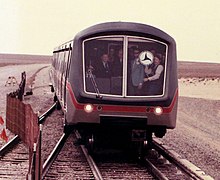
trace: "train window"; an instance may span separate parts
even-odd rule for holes
[[[115,95],[122,96],[122,92],[123,70],[123,46],[124,38],[115,36],[113,37],[105,37],[93,39],[84,42],[84,56],[85,82],[86,92],[102,94]]]
[[[59,53],[55,53],[55,64],[54,65],[55,69],[57,69],[58,59]]]
[[[167,48],[168,47],[165,43],[155,40],[147,38],[126,36],[110,36],[106,37],[99,37],[85,40],[83,44],[83,55],[84,59],[83,63],[84,73],[84,92],[91,94],[125,97],[161,96],[164,94],[165,84],[164,86],[166,64]]]
[[[60,63],[59,70],[62,74],[63,73],[64,61],[65,55],[63,50],[61,53],[60,51]]]
[[[57,53],[54,53],[53,56],[53,61],[52,65],[55,69],[56,68],[57,60]]]
[[[163,95],[164,91],[164,82],[165,62],[167,49],[167,45],[161,42],[155,40],[137,37],[128,37],[128,50],[129,54],[128,54],[127,77],[127,96],[148,96]]]

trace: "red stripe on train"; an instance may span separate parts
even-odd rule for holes
[[[96,111],[98,106],[102,106],[102,110],[105,111],[115,112],[154,112],[154,108],[156,107],[140,106],[129,106],[111,105],[94,105],[93,103],[94,109]],[[69,82],[67,84],[67,88],[71,97],[71,100],[76,109],[83,110],[85,104],[79,103],[77,101],[74,94],[71,86]],[[170,113],[172,110],[177,100],[178,94],[178,90],[177,88],[173,99],[170,105],[171,106],[166,107],[162,107],[163,109],[163,113]],[[149,110],[147,111],[147,108],[149,108]]]

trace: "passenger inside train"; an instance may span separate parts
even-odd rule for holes
[[[150,39],[133,37],[128,37],[126,47],[125,49],[124,37],[111,37],[101,37],[96,39],[86,40],[84,43],[84,84],[86,93],[91,93],[115,96],[146,96],[163,95],[164,91],[164,84],[165,64],[167,48],[165,44]]]
[[[149,65],[150,66],[145,66],[145,73],[144,84],[145,84],[143,89],[144,89],[147,95],[155,94],[155,95],[159,94],[158,95],[162,93],[162,88],[164,76],[163,78],[163,72],[164,68],[161,61],[162,61],[162,56],[159,55],[161,54],[155,54],[153,60],[153,64]]]

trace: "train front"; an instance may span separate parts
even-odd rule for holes
[[[85,130],[89,134],[107,134],[108,137],[115,134],[119,137],[124,136],[121,134],[126,134],[126,138],[130,137],[134,141],[141,139],[151,139],[153,133],[158,137],[163,137],[168,129],[173,129],[176,125],[177,102],[178,96],[177,73],[176,50],[175,41],[168,35],[162,31],[153,27],[141,24],[131,23],[107,23],[94,26],[83,31],[77,35],[74,41],[68,87],[69,91],[68,96],[68,111],[66,119],[68,125],[76,125],[77,128]]]

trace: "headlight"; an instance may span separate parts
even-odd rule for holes
[[[163,111],[162,107],[158,107],[160,106],[156,107],[155,106],[154,113],[156,115],[160,115],[164,112]]]
[[[93,110],[93,105],[91,104],[86,104],[84,107],[84,111],[88,113],[91,113]]]

